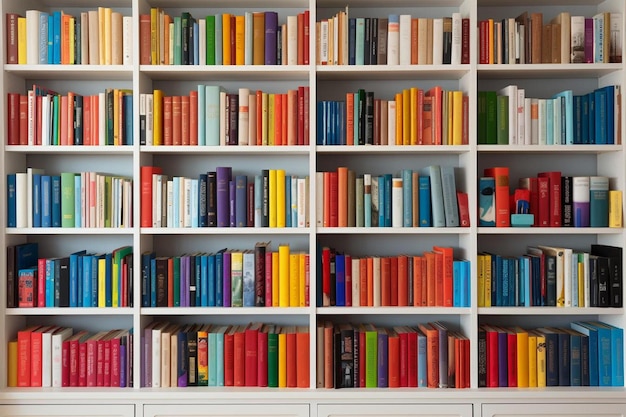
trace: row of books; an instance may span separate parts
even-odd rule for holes
[[[415,87],[403,90],[395,95],[393,100],[375,98],[375,93],[361,89],[354,93],[347,93],[345,101],[318,101],[317,106],[317,145],[460,145],[469,143],[468,96],[461,91],[443,90],[439,85],[426,90]]]
[[[470,307],[470,264],[468,260],[454,259],[453,247],[434,246],[432,251],[425,252],[421,255],[375,256],[366,256],[360,257],[338,252],[331,247],[323,247],[318,255],[318,280],[317,287],[318,295],[317,306],[331,306],[357,307],[362,306],[425,306]]]
[[[495,19],[487,19],[479,21],[479,64],[590,63],[622,63],[623,30],[622,32],[622,14],[615,12],[603,12],[590,17],[575,15],[564,11],[559,13],[545,25],[541,12],[524,12],[515,18],[510,17],[499,20]]]
[[[479,326],[478,337],[478,387],[523,387],[584,386],[624,386],[623,329],[603,322],[587,321],[577,321],[570,323],[569,327],[542,327],[529,330],[519,327],[502,327],[485,324]]]
[[[610,85],[596,89],[588,94],[576,95],[570,90],[561,91],[550,98],[530,98],[525,96],[525,90],[515,85],[510,85],[498,91],[482,91],[478,93],[478,144],[543,145],[601,144],[621,144],[621,85]]]
[[[133,303],[132,247],[128,246],[118,248],[108,253],[92,253],[85,250],[78,251],[66,256],[51,258],[24,259],[21,253],[38,253],[37,242],[7,248],[7,253],[20,260],[16,262],[9,262],[7,266],[7,291],[17,291],[17,307],[132,307]],[[9,299],[15,298],[15,294],[8,294]]]
[[[42,169],[28,168],[26,173],[7,174],[7,227],[41,227],[96,228],[132,228],[132,179],[123,177],[91,172],[72,173],[64,172],[59,175],[47,175]]]
[[[106,88],[105,92],[90,96],[77,94],[73,92],[63,95],[35,85],[27,94],[8,93],[8,145],[90,145],[94,146],[117,145],[133,145],[133,99],[132,90]]]
[[[36,10],[26,10],[25,17],[15,13],[6,13],[7,64],[29,65],[44,64],[121,65],[131,65],[133,61],[132,44],[132,18],[106,7],[98,7],[97,10],[84,11],[74,16],[61,11],[48,12]]]
[[[165,96],[162,90],[154,90],[152,94],[140,94],[140,144],[153,146],[164,145],[197,145],[201,146],[234,145],[309,145],[309,86],[302,86],[284,93],[270,93],[240,87],[237,93],[227,93],[222,87],[215,85],[198,85],[197,91],[191,91],[189,96]]]
[[[618,190],[610,190],[610,178],[602,176],[567,176],[558,171],[550,171],[538,173],[537,177],[524,177],[519,179],[519,187],[511,196],[509,182],[509,167],[492,167],[484,170],[484,176],[479,179],[479,226],[509,227],[511,223],[511,214],[531,214],[533,220],[527,225],[537,227],[622,227],[622,192]]]
[[[526,254],[518,256],[507,256],[490,253],[479,253],[477,258],[478,276],[478,307],[515,306],[598,307],[621,307],[623,303],[622,248],[605,245],[593,244],[588,251],[576,250],[571,248],[541,245],[527,248]]]
[[[303,252],[292,251],[288,245],[279,245],[278,250],[272,251],[269,242],[258,242],[253,249],[245,250],[224,249],[213,253],[203,253],[170,257],[156,256],[154,252],[147,252],[142,255],[141,271],[142,281],[142,306],[149,307],[304,307],[309,305],[309,255]]]
[[[334,324],[328,320],[317,325],[317,364],[316,383],[318,388],[391,388],[414,387],[443,388],[470,388],[470,340],[460,332],[454,331],[442,322],[424,323],[414,327],[404,326],[385,328],[369,324]]]
[[[357,177],[356,173],[346,167],[338,167],[336,171],[316,172],[316,219],[319,227],[469,227],[469,209],[466,193],[457,192],[454,167],[433,165],[421,170],[403,169],[398,175],[386,174],[379,175],[365,174]]]
[[[140,14],[140,64],[146,65],[309,65],[309,10],[286,17],[286,23],[280,23],[278,13],[273,11],[257,12],[245,12],[244,16],[227,13],[211,15],[195,19],[190,12],[184,12],[179,16],[172,17],[159,8],[152,8],[150,14]]]
[[[200,174],[198,179],[179,177],[168,178],[159,167],[143,166],[141,178],[142,183],[141,222],[142,227],[308,227],[308,177],[299,177],[295,175],[287,175],[283,169],[272,169],[264,170],[252,180],[245,175],[233,175],[231,167],[219,167],[205,174]]]
[[[119,329],[91,332],[84,330],[74,332],[73,328],[52,325],[46,326],[35,325],[17,331],[17,338],[8,342],[7,375],[7,387],[133,387],[133,329]]]
[[[452,13],[452,17],[436,18],[416,17],[406,14],[391,14],[386,17],[349,17],[348,6],[345,11],[341,11],[332,17],[316,23],[316,65],[414,65],[469,64],[469,36],[470,29],[469,18],[462,18],[460,13]]]
[[[245,325],[177,324],[165,322],[153,322],[144,328],[144,336],[142,340],[142,351],[147,353],[142,358],[141,387],[233,386],[293,388],[308,388],[310,384],[309,377],[310,373],[309,366],[310,339],[308,326],[282,326],[256,322]]]

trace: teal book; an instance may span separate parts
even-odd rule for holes
[[[364,227],[364,179],[361,177],[355,178],[355,227]]]
[[[224,358],[224,335],[228,329],[228,326],[222,326],[217,330],[216,337],[216,348],[215,352],[216,358],[215,366],[216,372],[216,386],[224,386],[224,362],[222,358]],[[211,369],[209,369],[209,375],[211,378]]]
[[[420,175],[419,178],[419,227],[432,227],[431,204],[431,192],[430,177],[426,175]]]
[[[624,342],[623,329],[603,322],[592,322],[591,324],[598,328],[600,333],[600,338],[604,334],[609,336],[610,354],[610,364],[611,386],[624,387]]]
[[[565,90],[553,96],[555,98],[563,98],[562,101],[561,111],[564,116],[565,124],[562,128],[565,134],[565,144],[574,144],[574,101],[573,94],[572,90]],[[564,100],[564,106],[562,105]]]
[[[63,172],[65,173],[61,173],[61,227],[71,228],[75,227],[75,203],[74,199],[75,175],[74,173]]]
[[[216,35],[215,30],[215,15],[209,15],[205,17],[206,25],[206,65],[216,65],[215,40]]]
[[[215,65],[223,65],[223,50],[222,37],[223,27],[222,29],[223,19],[222,14],[216,14],[215,17]]]
[[[217,386],[217,364],[218,360],[217,351],[217,333],[214,332],[219,329],[212,329],[213,331],[208,334],[208,386]],[[220,360],[222,363],[224,362]]]
[[[428,169],[427,173],[430,177],[430,183],[432,214],[432,227],[446,227],[446,220],[444,208],[443,191],[441,172],[441,167],[438,165],[431,165]]]
[[[173,260],[173,298],[174,306],[177,307],[181,306],[181,270],[180,272],[181,265],[181,261],[180,257],[174,257]]]
[[[208,146],[218,146],[220,143],[220,97],[221,87],[213,85],[206,85],[205,108],[205,144]]]
[[[595,103],[595,110],[594,114],[595,118],[595,129],[594,134],[595,140],[595,144],[608,144],[608,133],[607,129],[608,121],[608,113],[607,102],[608,98],[607,91],[603,89],[598,89],[594,91]]]
[[[546,118],[545,116],[546,124],[546,145],[552,145],[555,143],[554,140],[554,99],[546,99]]]
[[[403,169],[402,172],[402,182],[403,204],[403,227],[413,227],[413,188],[412,183],[413,171],[409,169]],[[455,200],[456,202],[456,195]]]
[[[355,50],[355,65],[364,65],[365,44],[364,46],[365,36],[365,18],[356,18],[356,27]],[[329,61],[333,60],[329,56]]]
[[[590,227],[608,227],[609,224],[608,219],[608,206],[609,184],[609,178],[602,176],[591,176],[589,179],[589,184],[590,196],[589,200],[590,204]]]
[[[198,87],[198,102],[197,106],[198,114],[199,115],[205,114],[206,104],[206,86],[201,84]],[[206,143],[206,126],[204,117],[198,117],[197,127],[198,129],[198,146],[204,146]]]
[[[585,325],[594,329],[597,333],[598,359],[598,368],[599,372],[598,379],[598,386],[613,386],[612,376],[613,378],[612,350],[613,348],[611,334],[611,330],[607,327],[597,322],[586,322]],[[621,353],[623,361],[623,349]]]
[[[173,54],[173,61],[174,65],[181,65],[182,63],[182,18],[179,16],[174,16],[174,33],[173,37],[174,41]]]

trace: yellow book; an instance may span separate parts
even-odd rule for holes
[[[578,253],[578,261],[577,265],[578,269],[577,279],[578,293],[578,307],[585,307],[585,287],[584,283],[586,283],[584,273],[585,275],[585,263],[584,259],[585,255],[582,253]]]
[[[483,265],[484,263],[484,282],[485,294],[484,307],[491,307],[491,278],[492,280],[491,255],[489,254],[484,254]]]
[[[443,93],[444,97],[444,104],[446,107],[444,113],[448,117],[442,122],[444,123],[443,130],[446,134],[443,138],[442,143],[444,144],[451,145],[452,143],[453,114],[453,106],[452,91],[445,91],[445,89]]]
[[[299,302],[298,306],[302,307],[306,307],[306,291],[308,279],[309,272],[307,267],[309,258],[309,254],[301,253],[299,257],[300,268],[299,269]]]
[[[163,90],[154,90],[153,93],[153,145],[156,146],[162,145],[163,141]]]
[[[98,37],[99,43],[98,47],[99,51],[99,64],[104,65],[106,60],[105,55],[105,41],[104,37],[105,31],[104,27],[105,25],[105,18],[106,12],[104,7],[98,7]],[[152,17],[152,10],[151,13],[151,25],[154,25]],[[155,31],[159,28],[155,26],[153,30],[152,26],[150,31],[154,30]],[[152,63],[155,64],[154,60]]]
[[[197,333],[197,353],[198,385],[208,385],[208,378],[209,374],[208,363],[208,336],[210,325],[204,325]]]
[[[26,19],[25,17],[18,17],[18,64],[23,65],[27,64],[27,51],[26,47],[27,43]]]
[[[402,142],[399,144],[406,145],[411,144],[411,96],[409,88],[402,91],[402,100],[403,104],[402,111],[402,125],[403,129],[402,138]]]
[[[279,307],[290,307],[290,278],[289,280],[290,272],[290,249],[288,245],[280,245],[278,251],[278,268],[279,270],[278,285]]]
[[[334,59],[334,51],[335,47],[334,40],[334,29],[335,21],[334,17],[328,19],[328,40],[327,44],[328,56],[328,65],[335,65],[337,64]]]
[[[528,387],[537,387],[537,334],[533,331],[529,331],[528,336]]]
[[[614,228],[623,228],[622,213],[622,191],[618,190],[609,190],[609,227]]]
[[[267,134],[268,136],[267,141],[267,145],[275,145],[275,101],[276,94],[268,94],[267,116],[268,120],[267,123],[268,129]]]
[[[463,109],[462,111],[463,95],[462,91],[453,91],[452,96],[452,145],[461,145],[462,143]]]
[[[7,366],[8,369],[7,374],[7,387],[17,387],[17,375],[18,353],[18,344],[17,340],[13,340],[8,343]]]
[[[271,168],[269,171],[269,227],[277,228],[277,170]]]
[[[529,368],[528,361],[529,363],[528,344],[528,332],[520,327],[515,327],[514,330],[516,334],[517,346],[517,387],[529,387]]]
[[[414,87],[410,87],[410,108],[409,112],[410,116],[410,145],[418,145],[418,124],[419,124],[417,116],[418,116],[418,88]]]
[[[243,307],[243,252],[237,251],[231,252],[231,307]]]
[[[245,65],[245,18],[242,14],[241,16],[237,15],[235,19],[235,47],[236,49],[235,54],[236,60],[235,65]]]
[[[159,13],[158,8],[151,8],[150,20],[151,26],[151,37],[150,41],[151,49],[151,64],[156,66],[159,62],[159,30],[158,26],[159,18]],[[104,60],[104,52],[102,47],[100,48],[101,56],[101,64]],[[100,34],[103,35],[102,31]]]
[[[112,65],[112,32],[111,28],[112,22],[112,8],[105,8],[104,31],[104,40],[105,60],[104,65]],[[72,42],[69,43],[72,45]]]
[[[233,64],[231,61],[231,41],[230,39],[231,15],[225,12],[222,16],[222,43],[223,61],[223,65],[229,65]]]
[[[296,253],[290,253],[290,260],[289,264],[290,268],[289,279],[289,307],[298,307],[300,303],[300,291],[299,287],[300,283],[300,254]]]
[[[112,263],[111,285],[112,307],[120,307],[119,298],[119,283],[120,285],[119,278],[119,264],[113,260]]]
[[[106,307],[106,260],[103,256],[103,258],[98,259],[98,307]]]
[[[262,118],[260,122],[262,127],[261,136],[262,145],[268,145],[268,110],[269,94],[264,92],[263,91],[261,102]]]
[[[286,192],[290,192],[290,190],[285,190],[285,170],[279,168],[276,172],[276,227],[285,227],[286,223]]]
[[[478,254],[477,259],[477,271],[478,275],[477,288],[477,307],[485,307],[485,269],[484,262],[485,254]]]
[[[402,145],[403,143],[403,97],[402,93],[398,93],[395,95],[396,111],[396,130],[395,145]]]
[[[546,343],[545,336],[539,333],[537,333],[537,370],[537,387],[546,387]]]
[[[70,17],[69,32],[69,63],[74,65],[75,61],[75,43],[73,40],[75,37],[75,19],[74,17]]]
[[[272,253],[272,307],[279,307],[279,267],[276,266],[279,265],[279,253],[280,252],[276,251]]]
[[[287,352],[286,354],[287,344],[286,329],[282,327],[279,334],[278,332],[278,387],[283,388],[287,386]]]
[[[116,146],[120,145],[120,139],[119,135],[120,125],[119,112],[120,90],[115,88],[113,91],[113,141]]]

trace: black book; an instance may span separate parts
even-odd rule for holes
[[[487,352],[486,331],[483,326],[479,326],[478,335],[478,387],[487,387]]]
[[[263,168],[262,173],[262,206],[261,227],[269,227],[269,170]]]
[[[168,307],[168,257],[160,257],[156,259],[156,307]]]
[[[255,302],[255,306],[260,307],[265,307],[265,275],[266,271],[265,262],[265,258],[268,246],[268,243],[260,242],[255,245],[255,250],[254,254],[255,258],[255,273],[254,280]]]
[[[374,144],[374,92],[367,92],[365,102],[365,144]]]
[[[371,46],[371,40],[372,42],[371,35],[371,18],[364,18],[364,43],[363,47],[364,49],[363,53],[364,61],[364,65],[370,65],[371,61],[371,52],[370,54]]]
[[[207,216],[207,223],[208,227],[217,227],[217,179],[215,171],[211,171],[207,173],[207,185],[206,202],[207,206],[206,210]]]
[[[366,93],[364,89],[359,89],[357,94],[358,102],[355,102],[354,105],[357,106],[358,112],[359,123],[358,142],[359,145],[365,145],[366,129],[366,106],[365,99]]]
[[[193,256],[189,256],[189,307],[196,307],[196,295],[198,290],[196,278],[196,258],[198,257],[191,255]]]
[[[198,384],[197,342],[197,332],[198,328],[196,324],[187,329],[187,373],[187,386],[197,386]]]
[[[181,62],[184,66],[189,64],[190,38],[190,32],[193,30],[190,30],[190,19],[191,15],[187,12],[183,12],[181,16],[181,27],[182,37],[181,41],[182,50]]]
[[[74,141],[74,145],[83,145],[83,96],[79,95],[74,95],[73,99],[74,113],[73,117]]]
[[[597,286],[597,307],[610,307],[610,274],[609,261],[607,257],[599,256],[595,256],[595,267]]]
[[[597,257],[590,254],[589,259],[589,307],[598,307],[598,294],[599,286],[598,288],[597,269]]]
[[[346,324],[339,327],[340,343],[336,348],[339,352],[340,357],[339,358],[340,366],[339,364],[338,388],[351,388],[355,386],[354,373],[354,332],[351,325]]]
[[[573,181],[571,176],[561,176],[561,211],[562,227],[573,227]]]
[[[623,303],[623,298],[622,291],[623,286],[622,271],[622,248],[613,246],[596,244],[591,246],[591,254],[602,256],[608,258],[609,278],[609,301],[608,306],[613,307],[622,307]]]
[[[378,52],[379,46],[378,41],[379,43],[378,34],[378,18],[372,18],[370,26],[370,33],[371,45],[369,49],[370,57],[370,65],[378,65]]]

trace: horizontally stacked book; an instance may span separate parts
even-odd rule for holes
[[[97,10],[89,10],[74,16],[61,11],[55,11],[50,13],[37,10],[27,10],[24,17],[14,13],[6,13],[7,64],[32,65],[36,64],[129,65],[133,63],[133,50],[132,41],[133,37],[132,18],[106,7],[98,7]]]
[[[590,17],[574,15],[566,11],[558,13],[549,23],[544,24],[543,14],[539,12],[525,12],[516,17],[505,18],[499,21],[495,19],[487,19],[479,22],[479,64],[486,64],[595,63],[622,63],[623,29],[622,13],[613,12],[603,12]]]
[[[210,253],[169,257],[158,256],[153,252],[145,252],[142,256],[141,267],[142,307],[304,307],[309,305],[310,267],[309,255],[301,251],[292,251],[289,245],[279,245],[278,250],[272,251],[269,242],[259,242],[250,250],[224,249]]]
[[[317,269],[322,271],[318,275],[317,290],[317,307],[341,306],[350,307],[402,307],[411,306],[470,307],[470,265],[468,260],[454,259],[453,247],[434,246],[432,251],[426,251],[422,255],[374,256],[354,256],[338,252],[331,247],[323,247],[318,255]]]
[[[439,85],[426,90],[413,87],[395,94],[392,100],[375,98],[375,93],[361,89],[355,93],[347,93],[345,101],[318,101],[317,106],[317,145],[461,145],[469,143],[469,125],[468,114],[469,98],[461,91],[443,90]]]
[[[140,64],[146,65],[309,65],[309,10],[305,11],[293,16],[287,16],[285,23],[280,23],[278,13],[273,11],[259,12],[247,12],[243,15],[224,13],[195,18],[188,12],[172,17],[159,8],[152,8],[150,14],[142,14],[139,21],[140,37]]]
[[[344,11],[340,11],[335,16],[316,22],[316,65],[414,65],[469,64],[470,27],[469,18],[462,18],[460,13],[452,13],[451,17],[436,18],[416,17],[406,14],[393,14],[383,17],[349,17],[348,6]]]

